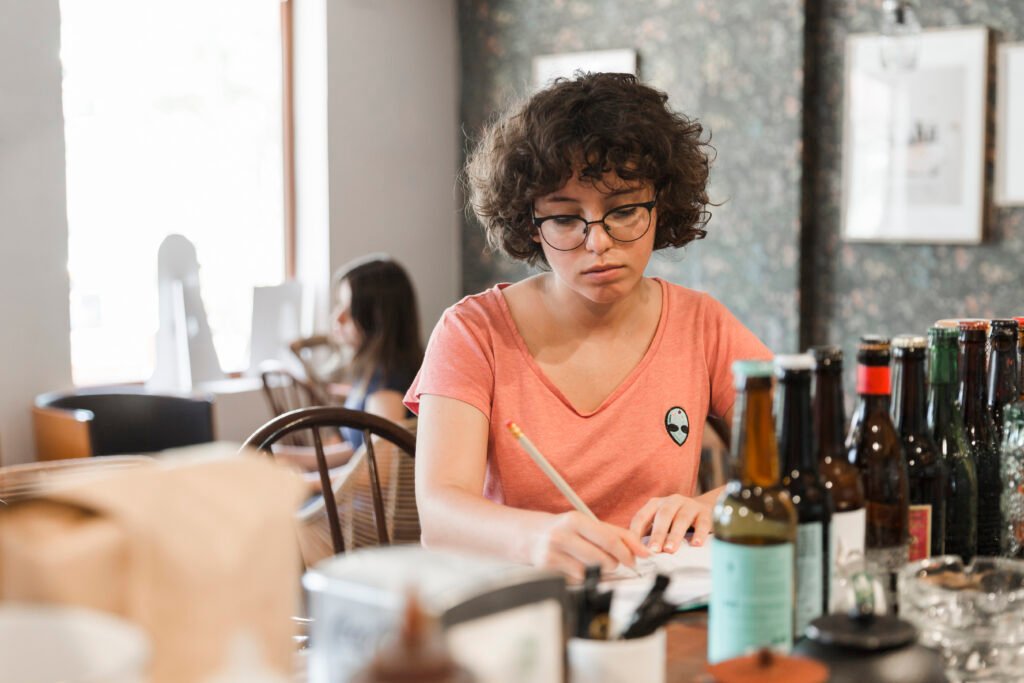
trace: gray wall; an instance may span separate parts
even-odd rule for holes
[[[59,51],[58,0],[0,0],[0,352],[0,463],[16,461],[33,452],[30,415],[31,399],[38,393],[70,383],[70,360],[64,148]]]

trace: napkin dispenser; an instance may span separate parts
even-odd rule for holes
[[[309,600],[310,632],[309,677],[310,683],[333,683],[346,680],[373,655],[382,638],[396,629],[410,591],[415,590],[427,612],[439,620],[454,658],[473,673],[481,683],[562,683],[564,679],[564,579],[555,573],[477,556],[427,550],[415,544],[353,551],[321,562],[305,574],[303,581]]]

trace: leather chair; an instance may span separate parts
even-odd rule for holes
[[[37,397],[33,409],[33,422],[38,460],[51,460],[95,456],[150,453],[167,449],[214,441],[212,397],[208,395],[170,395],[147,392],[143,387],[101,387],[43,394]]]

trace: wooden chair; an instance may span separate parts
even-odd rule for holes
[[[207,395],[171,395],[148,392],[142,387],[100,387],[44,394],[37,397],[32,411],[38,461],[84,457],[150,453],[167,449],[214,441],[212,397]]]
[[[415,450],[415,434],[407,428],[370,413],[331,406],[298,409],[273,419],[248,438],[243,448],[253,448],[272,453],[272,446],[290,435],[303,431],[308,433],[315,447],[321,494],[299,511],[300,543],[307,566],[327,555],[340,553],[357,547],[405,542],[418,542],[420,531],[415,502],[413,461]],[[327,465],[320,430],[326,428],[338,430],[342,427],[360,430],[364,437],[364,444],[343,469],[342,476],[333,481]]]
[[[330,385],[340,379],[341,372],[344,367],[343,354],[337,343],[328,335],[315,335],[310,337],[298,339],[289,344],[289,348],[302,365],[308,383],[316,387],[325,396],[331,396]]]

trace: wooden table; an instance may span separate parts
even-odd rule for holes
[[[697,680],[700,675],[706,673],[707,661],[707,611],[703,610],[679,615],[667,626],[667,648],[666,679],[667,683],[687,683]]]

